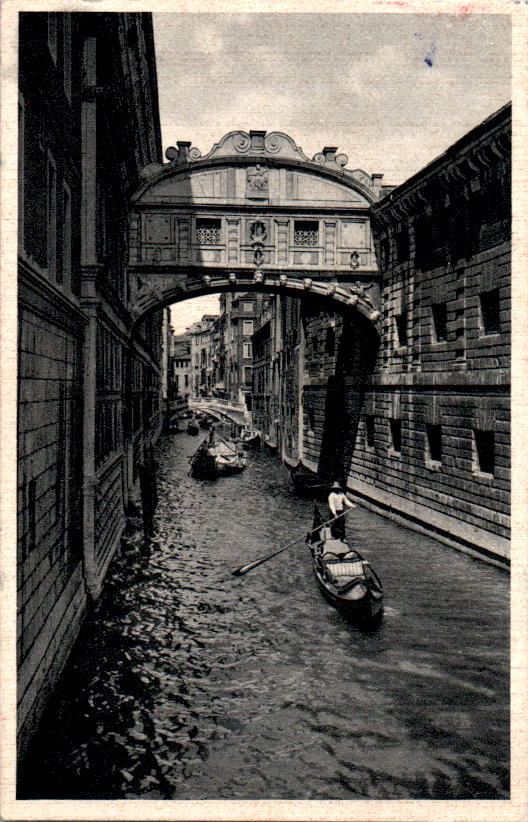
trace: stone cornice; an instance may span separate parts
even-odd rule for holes
[[[497,390],[507,392],[511,384],[511,375],[509,369],[491,369],[479,370],[438,372],[428,371],[392,374],[385,374],[377,372],[365,382],[365,391],[395,389],[434,389],[439,387],[453,390],[473,388],[478,390],[482,389]]]
[[[67,295],[60,287],[45,276],[36,264],[24,257],[18,256],[18,296],[20,304],[46,316],[48,314],[59,326],[70,329],[88,321],[77,298],[73,295]],[[31,297],[26,296],[26,291],[31,291]]]
[[[372,206],[372,214],[377,222],[385,227],[422,210],[423,203],[430,201],[427,191],[431,186],[449,191],[454,186],[463,186],[484,173],[487,169],[498,168],[510,161],[511,143],[511,106],[505,106],[458,141],[439,157],[404,183],[397,187],[381,200]]]

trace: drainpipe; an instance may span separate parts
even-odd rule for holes
[[[305,338],[304,327],[302,319],[302,307],[300,311],[301,316],[299,321],[300,331],[300,340],[298,348],[298,461],[303,462],[304,456],[304,408],[303,404],[304,392],[305,358]]]
[[[96,287],[96,278],[100,267],[97,263],[96,238],[97,186],[96,171],[97,149],[96,120],[97,106],[96,37],[87,37],[83,45],[83,98],[81,104],[81,168],[82,181],[81,196],[81,301],[88,318],[83,345],[83,504],[83,572],[88,595],[94,600],[98,594],[98,578],[95,551],[95,495],[96,491],[95,446],[96,365],[97,321],[98,298]]]
[[[97,269],[92,272],[92,277],[88,278],[86,269],[83,269],[83,305],[88,321],[85,331],[83,351],[83,569],[86,588],[92,600],[98,597],[98,578],[95,554],[95,504],[96,482],[95,459],[95,422],[96,400],[96,354],[97,332],[97,308],[98,302],[95,292],[95,280]]]

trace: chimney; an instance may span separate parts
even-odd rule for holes
[[[179,163],[185,163],[189,162],[189,149],[191,145],[191,141],[177,141],[178,151],[178,159]]]
[[[334,163],[335,161],[337,151],[337,147],[330,147],[326,146],[328,147],[324,147],[322,152],[325,158],[325,163]]]

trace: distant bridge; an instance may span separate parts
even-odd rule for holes
[[[188,404],[190,409],[211,415],[219,420],[229,421],[241,426],[247,427],[251,425],[251,416],[244,404],[237,404],[229,401],[216,398],[189,398]]]

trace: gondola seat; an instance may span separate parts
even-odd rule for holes
[[[363,562],[358,558],[351,560],[344,560],[340,558],[336,558],[336,560],[325,561],[325,564],[330,574],[334,577],[350,577],[363,576],[364,574]]]

